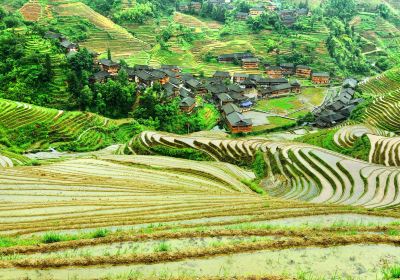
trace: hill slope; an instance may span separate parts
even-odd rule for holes
[[[105,147],[114,143],[118,140],[126,139],[135,132],[135,127],[131,119],[123,120],[112,120],[95,114],[82,112],[67,112],[35,106],[27,104],[0,99],[0,126],[5,132],[11,145],[23,150],[47,149],[49,146],[63,150],[84,151],[96,150]]]
[[[115,59],[127,58],[131,56],[135,53],[150,48],[144,42],[136,38],[125,29],[111,21],[111,20],[96,12],[82,2],[68,1],[49,1],[54,17],[63,22],[62,27],[66,28],[77,24],[76,17],[88,20],[94,27],[88,32],[88,39],[84,40],[81,45],[93,51],[101,53],[106,52],[108,48],[111,50]]]

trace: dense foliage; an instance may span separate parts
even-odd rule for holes
[[[163,15],[171,15],[173,12],[176,4],[176,0],[139,0],[135,1],[131,0],[128,0],[127,7],[122,0],[85,0],[85,3],[94,9],[98,12],[114,20],[118,23],[129,22],[142,23],[146,20],[155,16],[156,15],[160,16]]]
[[[155,85],[154,87],[146,89],[140,96],[140,102],[133,111],[132,116],[140,122],[146,124],[150,121],[155,129],[170,132],[182,134],[209,129],[216,125],[219,118],[219,112],[213,105],[207,104],[200,108],[198,108],[196,112],[189,115],[181,112],[179,107],[180,99],[178,98],[173,99],[167,98],[160,89],[158,85]]]
[[[335,144],[334,140],[334,136],[338,129],[325,129],[327,130],[322,130],[315,133],[306,135],[302,137],[296,139],[296,141],[316,146],[330,150],[358,159],[367,161],[371,147],[371,144],[367,136],[361,137],[354,143],[353,147],[349,148],[340,147]]]

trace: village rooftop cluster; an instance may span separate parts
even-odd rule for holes
[[[248,12],[235,11],[235,6],[233,5],[231,0],[209,0],[205,2],[205,3],[226,8],[226,10],[234,12],[234,15],[237,20],[245,21],[252,17],[256,17],[268,12],[276,12],[278,15],[281,21],[285,26],[289,27],[294,25],[300,16],[309,16],[311,11],[307,8],[289,9],[280,9],[280,5],[273,1],[266,0],[262,0],[258,3],[250,8]],[[199,13],[201,9],[203,4],[200,2],[194,1],[179,4],[177,8],[180,11],[186,13]]]
[[[93,83],[103,83],[116,77],[121,69],[125,70],[131,82],[137,83],[140,91],[157,83],[160,84],[169,99],[177,97],[181,98],[180,107],[181,111],[190,114],[198,106],[196,96],[201,96],[205,102],[215,104],[220,111],[229,130],[233,133],[244,133],[251,132],[253,127],[252,120],[243,116],[243,112],[251,110],[258,100],[276,98],[299,94],[301,93],[301,84],[297,78],[310,79],[313,83],[327,85],[331,81],[328,73],[313,72],[311,67],[304,65],[296,65],[289,63],[282,64],[278,66],[267,66],[263,75],[259,74],[233,73],[222,71],[216,71],[212,77],[201,77],[188,73],[184,73],[180,67],[173,65],[163,65],[157,69],[147,65],[136,65],[132,67],[122,67],[120,63],[107,59],[99,59],[97,53],[93,53],[94,63],[100,70],[89,79]],[[236,53],[232,54],[222,55],[218,58],[221,63],[229,63],[236,59],[240,61],[246,69],[251,69],[256,66],[250,65],[257,61],[251,53]],[[52,32],[46,32],[45,38],[58,40],[60,45],[65,51],[67,56],[74,55],[79,49],[79,45],[69,42],[63,35]]]

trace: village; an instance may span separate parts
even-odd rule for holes
[[[174,65],[162,65],[158,69],[147,65],[123,66],[118,62],[105,58],[100,59],[98,53],[92,53],[98,72],[89,78],[91,83],[104,83],[108,80],[116,78],[122,68],[126,72],[130,81],[137,83],[139,91],[156,84],[160,85],[168,98],[180,98],[180,110],[184,113],[189,114],[193,113],[199,105],[199,99],[206,103],[213,104],[221,113],[221,122],[227,130],[234,134],[252,132],[254,126],[259,124],[259,121],[254,122],[254,116],[249,118],[248,113],[253,111],[257,103],[262,100],[268,100],[302,94],[302,81],[310,81],[316,86],[329,86],[331,81],[329,73],[315,71],[307,65],[295,65],[291,63],[286,63],[279,65],[263,65],[263,74],[232,73],[225,71],[216,71],[210,78],[185,72],[181,67]],[[218,63],[229,63],[238,62],[244,70],[260,69],[260,59],[256,58],[251,52],[227,54],[218,56]],[[68,56],[74,56],[79,50],[79,45],[71,42],[61,34],[49,31],[45,34],[45,38],[56,40]],[[359,102],[350,100],[352,105],[350,110],[348,106],[346,113],[337,117],[334,111],[329,112],[328,119],[320,118],[318,124],[322,127],[330,126],[335,124],[334,119],[343,119],[349,117],[351,111]],[[353,95],[355,86],[351,86],[352,92]],[[265,116],[260,116],[266,120]],[[319,113],[323,112],[322,108]]]
[[[248,9],[250,10],[247,12],[235,11],[235,19],[241,21],[245,21],[252,17],[256,17],[264,14],[268,12],[276,12],[278,15],[281,21],[286,27],[290,27],[294,25],[300,16],[310,16],[310,10],[304,7],[295,9],[280,9],[279,5],[274,1],[266,0],[262,0]],[[182,12],[187,13],[199,13],[202,8],[202,3],[195,1],[190,2],[182,3],[178,5],[177,9]],[[229,11],[234,11],[235,7],[232,0],[209,0],[205,3],[218,7],[222,7]]]
[[[250,8],[248,12],[236,11],[235,16],[236,20],[246,21],[251,17],[256,17],[268,12],[277,12],[278,15],[283,24],[288,27],[292,26],[297,21],[298,17],[303,16],[309,16],[310,12],[308,8],[288,9],[280,9],[278,3],[268,0],[261,0],[255,5]],[[189,13],[199,13],[201,9],[203,4],[196,1],[192,1],[179,4],[177,8],[179,11]],[[206,3],[219,7],[222,7],[229,11],[235,10],[235,6],[233,5],[231,0],[210,0]]]

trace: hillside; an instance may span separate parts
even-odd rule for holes
[[[76,18],[85,19],[94,26],[88,31],[88,39],[84,40],[81,45],[93,51],[103,53],[110,49],[116,59],[127,58],[144,49],[145,51],[149,47],[141,40],[136,38],[125,29],[95,11],[86,5],[80,2],[70,1],[72,2],[65,1],[61,2],[53,1],[49,1],[53,15],[56,18],[64,24],[60,27],[66,29],[77,24]]]
[[[0,127],[6,138],[9,148],[20,151],[48,149],[49,147],[61,150],[78,151],[88,151],[101,149],[117,142],[123,142],[123,139],[129,139],[129,136],[135,134],[135,126],[130,119],[122,120],[112,120],[95,114],[82,112],[68,112],[54,109],[50,109],[17,102],[0,99]]]
[[[0,46],[0,280],[226,280],[339,280],[400,279],[400,5],[394,0],[377,1],[332,0],[214,1],[139,0],[0,0]],[[229,75],[234,73],[263,75]],[[265,8],[255,7],[264,2]]]

